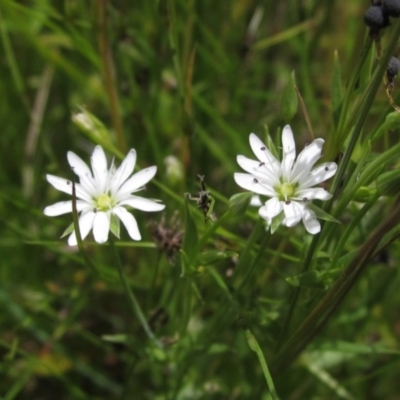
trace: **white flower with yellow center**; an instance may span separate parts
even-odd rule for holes
[[[322,187],[312,187],[330,178],[336,173],[337,165],[333,162],[324,163],[314,168],[312,167],[320,157],[324,140],[316,139],[301,152],[296,159],[296,152],[294,138],[290,125],[285,125],[282,134],[283,157],[281,162],[273,156],[263,143],[255,134],[251,133],[249,139],[250,145],[258,161],[253,160],[241,155],[237,156],[237,162],[247,173],[235,173],[234,178],[237,184],[243,188],[252,192],[270,197],[259,209],[259,214],[270,225],[274,218],[282,218],[282,224],[292,228],[302,220],[307,231],[312,234],[320,232],[321,227],[314,212],[306,206],[314,199],[326,201],[333,196]]]
[[[103,243],[107,241],[110,229],[111,219],[117,217],[124,224],[130,237],[134,240],[142,240],[136,220],[132,214],[127,211],[126,207],[131,207],[139,210],[151,212],[163,210],[166,206],[156,201],[136,196],[132,194],[143,189],[145,184],[153,178],[157,170],[156,166],[146,168],[132,175],[136,162],[136,151],[131,149],[117,170],[113,163],[108,170],[106,156],[101,146],[97,145],[91,157],[91,170],[82,159],[72,152],[67,153],[68,162],[75,173],[79,178],[79,183],[75,184],[76,194],[76,205],[79,215],[79,229],[83,240],[92,229],[96,243]],[[52,217],[72,212],[72,200],[55,203],[45,208],[44,214]],[[58,190],[72,195],[72,181],[51,175],[46,175],[48,182]],[[70,246],[78,245],[74,230],[69,237],[68,242]]]

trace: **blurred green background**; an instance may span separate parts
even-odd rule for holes
[[[368,33],[362,16],[370,1],[266,0],[134,0],[56,0],[17,1],[0,0],[0,135],[1,157],[0,295],[1,399],[271,399],[255,354],[248,348],[242,328],[255,321],[258,340],[269,350],[280,335],[278,317],[288,300],[285,276],[290,275],[309,239],[301,229],[289,243],[284,241],[286,230],[279,231],[270,242],[260,264],[270,263],[273,271],[260,269],[258,279],[239,296],[240,310],[226,323],[219,312],[228,304],[222,287],[231,287],[230,277],[235,265],[235,257],[225,258],[214,267],[225,283],[219,287],[210,270],[199,269],[195,275],[183,278],[179,264],[170,263],[156,248],[153,233],[163,217],[167,223],[175,213],[176,234],[184,230],[184,193],[198,193],[198,174],[205,176],[206,184],[217,200],[214,210],[218,218],[227,210],[227,198],[240,191],[233,180],[237,154],[251,155],[247,137],[251,131],[265,139],[265,125],[278,143],[281,128],[290,121],[299,149],[311,140],[302,111],[289,121],[282,115],[281,98],[293,72],[316,137],[328,138],[326,151],[333,160],[337,153],[329,147],[335,130],[335,112],[331,97],[345,89]],[[82,132],[70,118],[82,109],[94,114],[108,128],[108,136],[101,142],[110,155],[115,152],[118,164],[130,148],[136,148],[140,167],[158,165],[157,182],[149,183],[145,196],[162,199],[167,206],[164,214],[135,213],[144,241],[132,244],[124,231],[118,248],[140,302],[156,334],[166,342],[166,350],[156,349],[146,338],[130,308],[120,284],[107,246],[96,246],[89,237],[86,251],[100,273],[94,276],[86,268],[76,248],[69,248],[60,236],[72,220],[70,215],[51,218],[43,216],[43,207],[68,197],[55,191],[45,180],[46,173],[73,178],[65,156],[69,149],[88,161],[97,138]],[[398,351],[374,352],[372,345],[379,341],[398,350],[400,321],[397,264],[399,249],[395,247],[381,257],[346,303],[339,316],[327,327],[317,353],[308,352],[294,368],[272,376],[282,399],[397,399],[400,392]],[[239,253],[255,228],[252,218],[231,218],[208,247]],[[382,87],[369,113],[367,126],[378,124],[390,109]],[[195,220],[201,232],[208,224],[194,207]],[[335,51],[343,80],[334,80]]]

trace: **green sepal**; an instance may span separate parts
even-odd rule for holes
[[[272,219],[270,227],[271,234],[273,234],[278,228],[281,224],[285,217],[284,212],[280,212],[279,214]]]
[[[341,222],[329,214],[324,211],[320,208],[314,204],[310,203],[308,203],[307,206],[309,209],[313,211],[318,219],[321,219],[326,221],[338,223],[340,224]]]
[[[298,100],[297,93],[295,89],[296,84],[295,79],[295,74],[292,70],[289,81],[286,87],[283,92],[281,100],[281,114],[285,122],[289,122],[293,118],[297,112],[298,106]]]
[[[118,217],[116,215],[112,214],[111,213],[110,224],[110,229],[113,234],[119,239],[120,237],[120,221]]]
[[[271,137],[269,131],[268,126],[266,125],[264,125],[265,131],[265,144],[268,149],[271,153],[276,159],[279,159],[280,156],[278,151],[275,146],[274,142]]]
[[[229,206],[230,210],[233,215],[243,215],[246,211],[251,201],[252,196],[253,198],[253,193],[249,192],[245,192],[243,193],[239,193],[232,196],[229,200]]]
[[[70,234],[74,231],[74,223],[72,222],[65,230],[61,236],[60,238],[64,238],[66,236]]]

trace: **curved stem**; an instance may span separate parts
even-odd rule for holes
[[[127,294],[132,308],[147,335],[157,346],[162,347],[161,343],[157,339],[152,331],[142,310],[131,287],[128,282],[121,263],[119,255],[116,248],[115,243],[113,237],[110,240],[110,247],[112,252],[113,258],[117,267],[120,278],[125,290]]]

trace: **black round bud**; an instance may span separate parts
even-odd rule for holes
[[[391,57],[386,72],[389,79],[393,79],[398,73],[400,69],[400,61],[399,59],[395,57]]]
[[[384,12],[388,15],[396,18],[400,16],[400,0],[384,0],[383,5]]]
[[[381,6],[371,6],[371,7],[367,9],[364,15],[364,21],[366,25],[373,29],[380,29],[385,27],[389,25],[389,19],[388,15],[383,9]]]

